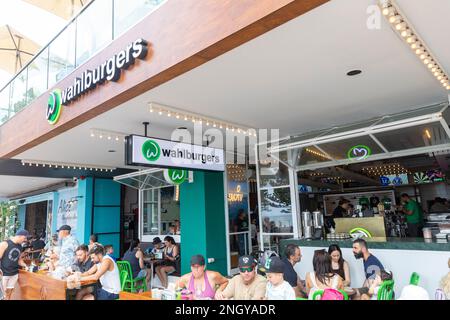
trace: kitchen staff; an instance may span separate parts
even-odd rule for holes
[[[410,237],[422,237],[423,217],[423,212],[421,206],[414,200],[410,198],[408,194],[405,193],[401,195],[401,200],[403,204],[402,211],[406,216],[407,223],[408,229],[408,233]]]

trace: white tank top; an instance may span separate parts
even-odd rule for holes
[[[99,279],[103,289],[104,290],[110,293],[116,294],[120,294],[119,293],[121,289],[120,282],[120,277],[118,268],[116,263],[112,258],[107,255],[106,254],[103,258],[103,264],[106,259],[107,259],[111,260],[114,266],[114,270],[112,271],[106,271]]]

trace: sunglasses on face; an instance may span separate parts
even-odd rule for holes
[[[253,271],[253,267],[248,267],[244,268],[239,268],[240,272],[242,273],[249,272],[249,273]]]

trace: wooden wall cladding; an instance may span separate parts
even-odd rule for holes
[[[127,44],[139,38],[143,38],[148,41],[150,51],[145,61],[137,60],[134,66],[124,72],[119,82],[108,82],[83,96],[68,107],[64,107],[59,122],[53,126],[48,123],[45,116],[48,94],[44,94],[6,123],[0,127],[0,157],[7,158],[13,157],[95,117],[210,60],[264,33],[329,1],[330,0],[205,0],[169,0],[157,10],[148,16],[64,79],[53,87],[63,89],[71,85],[74,79],[87,69],[91,70],[127,46]]]

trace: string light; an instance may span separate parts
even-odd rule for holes
[[[26,165],[39,167],[39,165],[42,165],[42,167],[48,166],[49,168],[56,167],[54,168],[59,168],[60,167],[64,169],[64,168],[76,170],[82,170],[83,167],[85,171],[86,170],[99,170],[108,172],[109,171],[111,172],[117,169],[114,167],[100,166],[83,164],[61,163],[55,162],[51,162],[36,160],[21,160],[22,165],[24,166]]]
[[[155,103],[149,103],[150,107],[149,108],[150,112],[153,113],[157,112],[161,116],[165,115],[168,117],[172,117],[174,114],[176,119],[182,119],[185,121],[191,121],[192,123],[205,124],[209,127],[211,125],[215,128],[230,130],[233,132],[237,131],[237,133],[245,135],[257,137],[257,134],[255,129],[246,128],[236,125],[229,123],[218,121],[215,119],[208,118],[203,116],[185,113],[178,110],[174,110],[174,108],[170,108],[165,106],[161,106]],[[252,129],[252,133],[250,133]]]
[[[398,7],[390,0],[379,0],[379,4],[382,10],[382,14],[386,17],[388,21],[415,53],[419,58],[425,64],[432,74],[439,81],[445,89],[450,90],[449,76],[437,62],[435,58],[427,48],[425,44],[413,30],[412,26],[408,25],[407,20]]]

